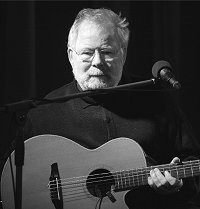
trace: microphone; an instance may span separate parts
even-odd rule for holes
[[[153,65],[152,70],[152,74],[154,78],[157,78],[170,84],[173,88],[178,89],[182,88],[181,87],[180,83],[175,79],[175,77],[172,72],[172,68],[170,64],[166,61],[162,60],[160,61],[158,61]]]

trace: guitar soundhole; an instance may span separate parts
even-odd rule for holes
[[[105,194],[111,190],[111,186],[114,185],[114,178],[112,174],[108,170],[104,169],[97,169],[90,173],[87,179],[86,184],[88,190],[93,196],[98,197],[104,197],[108,194]]]

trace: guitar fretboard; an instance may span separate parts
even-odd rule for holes
[[[148,184],[148,177],[150,174],[150,170],[157,168],[158,168],[163,174],[166,170],[170,172],[172,176],[179,179],[184,178],[196,176],[200,175],[200,160],[195,160],[193,161],[189,161],[183,162],[180,164],[166,164],[162,165],[152,166],[145,168],[140,168],[129,170],[118,171],[114,173],[113,174],[115,178],[115,183],[114,190],[117,191],[126,190]]]

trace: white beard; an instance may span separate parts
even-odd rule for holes
[[[75,78],[82,89],[83,90],[91,90],[105,88],[112,86],[114,86],[109,81],[108,77],[103,76],[101,77],[92,77],[85,79],[78,77],[78,79],[75,75]]]
[[[76,72],[76,70],[73,70],[74,77],[83,91],[88,90],[100,89],[104,88],[117,86],[121,78],[121,74],[117,77],[115,77],[115,78],[110,75],[105,75],[100,71],[94,70],[90,70],[90,72],[79,74],[81,73]]]

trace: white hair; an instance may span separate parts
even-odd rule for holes
[[[110,23],[113,25],[117,32],[120,42],[121,43],[123,48],[127,49],[128,45],[129,38],[129,34],[130,32],[127,26],[130,24],[126,21],[126,18],[122,18],[120,13],[119,15],[118,15],[112,11],[113,10],[103,8],[97,9],[85,8],[87,9],[82,9],[78,14],[69,32],[68,38],[68,42],[67,46],[70,47],[74,47],[74,45],[75,45],[79,27],[81,23],[85,20],[91,21],[96,23],[100,25],[102,25],[102,23]]]

